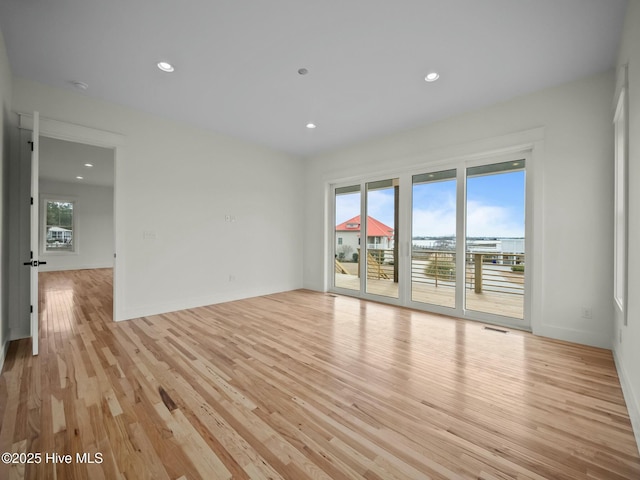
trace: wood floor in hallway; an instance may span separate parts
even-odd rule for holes
[[[502,333],[485,329],[481,324],[346,297],[299,290],[116,323],[111,322],[111,269],[41,273],[40,355],[32,358],[30,340],[11,342],[0,382],[0,452],[12,453],[0,467],[0,479],[295,479],[554,479],[640,479],[640,459],[610,351],[546,339],[517,331]]]

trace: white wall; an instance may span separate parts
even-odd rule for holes
[[[7,286],[8,276],[8,244],[6,240],[8,228],[8,186],[9,142],[11,126],[10,117],[12,89],[12,81],[10,68],[3,37],[0,31],[0,157],[1,161],[0,170],[0,370],[1,370],[5,355],[5,343],[8,338],[9,327],[8,308],[8,290]]]
[[[39,183],[41,201],[40,203],[42,212],[42,198],[70,198],[76,202],[74,213],[76,223],[74,236],[75,252],[50,254],[44,253],[40,255],[40,260],[48,263],[39,267],[39,271],[53,271],[98,268],[108,268],[113,266],[114,240],[114,230],[113,226],[114,214],[114,199],[112,187],[61,182],[41,179]]]
[[[613,199],[611,98],[613,94],[613,72],[607,72],[596,76],[546,90],[416,129],[372,140],[366,143],[315,157],[307,161],[304,287],[323,291],[326,287],[326,241],[323,229],[327,216],[327,184],[330,180],[367,175],[405,168],[468,149],[473,143],[544,126],[543,145],[536,153],[541,197],[536,201],[543,231],[535,231],[541,240],[536,253],[542,268],[538,296],[543,304],[536,306],[536,318],[532,318],[532,327],[537,334],[611,348],[612,327],[611,289],[613,248],[611,215]],[[591,306],[594,318],[581,318],[581,306]]]
[[[638,294],[640,290],[640,218],[640,69],[640,0],[630,0],[628,8],[619,55],[618,66],[628,64],[629,120],[629,169],[628,182],[629,186],[628,233],[629,254],[628,259],[628,325],[624,327],[622,318],[617,317],[614,335],[614,350],[627,405],[631,416],[638,445],[640,446],[640,298]],[[620,333],[623,341],[619,342]]]
[[[278,152],[190,126],[171,122],[137,111],[89,98],[79,93],[53,88],[14,77],[13,109],[24,112],[38,110],[42,116],[122,134],[125,138],[123,157],[116,162],[116,274],[117,289],[116,318],[123,319],[298,288],[302,285],[302,234],[298,225],[302,214],[302,165],[299,160]],[[225,222],[225,215],[235,216],[235,222]]]

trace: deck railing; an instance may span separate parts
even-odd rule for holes
[[[524,277],[525,255],[521,253],[501,252],[466,252],[465,257],[466,268],[465,283],[467,289],[473,289],[475,293],[494,292],[503,294],[524,295]],[[456,253],[452,251],[417,249],[413,248],[412,252],[411,265],[411,273],[412,283],[430,284],[439,287],[454,287],[457,276],[456,267]],[[368,251],[367,260],[367,279],[385,279],[394,280],[394,265],[395,261],[393,249],[378,249]],[[358,257],[360,262],[360,250]]]

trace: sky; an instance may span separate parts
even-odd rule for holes
[[[524,237],[524,171],[511,172],[473,177],[467,179],[467,237]],[[447,180],[438,182],[414,185],[413,190],[413,236],[449,236],[455,234],[456,180]],[[393,228],[394,195],[393,188],[368,192],[368,214]],[[338,225],[360,213],[360,193],[340,195],[336,198],[336,219]]]

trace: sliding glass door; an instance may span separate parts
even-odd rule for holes
[[[399,178],[366,183],[366,241],[363,246],[366,260],[366,293],[394,298],[399,298],[399,283],[398,242],[398,218]]]
[[[364,180],[357,184],[335,187],[334,194],[333,288],[341,292],[431,311],[507,325],[528,327],[525,297],[527,272],[525,258],[526,163],[524,154],[499,161],[483,160],[452,162],[444,168],[434,168],[411,172],[382,180]]]
[[[524,319],[525,268],[525,160],[518,160],[478,166],[467,168],[466,175],[466,228],[465,259],[466,271],[465,308],[469,310],[519,319]]]
[[[412,232],[411,265],[411,301],[453,308],[456,308],[456,281],[458,276],[456,270],[456,191],[456,169],[415,175],[412,178]]]
[[[336,224],[334,234],[334,287],[360,292],[361,287],[359,265],[359,257],[361,245],[361,202],[360,185],[352,185],[335,189],[335,195],[334,199]]]

